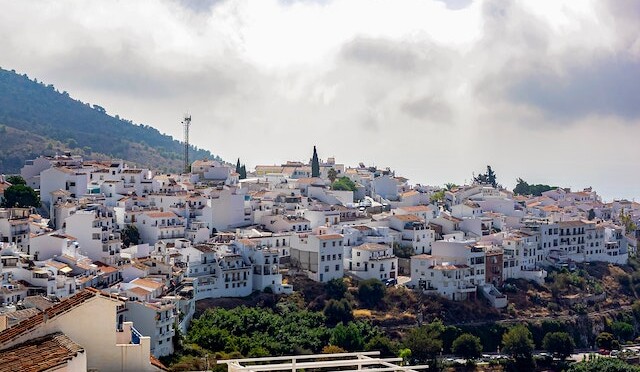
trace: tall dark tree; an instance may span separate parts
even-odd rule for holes
[[[385,294],[385,286],[380,280],[376,279],[369,279],[360,282],[357,295],[359,300],[362,305],[368,308],[372,308],[379,304],[383,298]]]
[[[7,182],[13,185],[26,185],[26,182],[22,176],[18,175],[11,175],[13,176],[8,176],[6,179]]]
[[[313,149],[313,154],[311,164],[311,168],[312,172],[311,176],[314,177],[319,177],[320,175],[320,168],[319,161],[315,145]]]
[[[127,224],[121,233],[123,245],[126,247],[139,244],[140,239],[140,235],[138,230],[136,226],[132,224]]]
[[[241,173],[241,168],[240,159],[238,158],[237,160],[235,172],[239,174]]]
[[[13,185],[4,190],[4,196],[1,203],[3,207],[40,207],[40,199],[36,192],[30,187],[22,184]]]
[[[471,334],[466,333],[461,335],[453,341],[452,345],[453,353],[460,356],[465,359],[472,359],[480,357],[482,352],[482,346],[481,342],[479,338]]]
[[[551,332],[546,334],[543,340],[543,347],[553,355],[557,356],[561,359],[565,359],[571,355],[574,351],[575,345],[573,338],[566,332]]]
[[[420,363],[425,362],[434,362],[438,353],[442,350],[443,345],[440,333],[428,325],[423,325],[416,328],[412,328],[405,336],[403,339],[403,345],[411,351],[411,358]]]
[[[246,179],[247,177],[246,166],[243,164],[240,168],[240,173],[239,171],[240,177],[238,178],[242,179]]]
[[[502,341],[504,351],[512,356],[517,362],[526,363],[532,360],[532,353],[534,349],[534,344],[531,332],[529,330],[526,326],[520,324],[513,327],[503,335]]]
[[[474,182],[481,184],[489,184],[493,186],[493,187],[497,187],[497,181],[495,172],[492,169],[490,165],[487,165],[487,169],[486,173],[482,174],[478,174],[477,176],[474,176]]]

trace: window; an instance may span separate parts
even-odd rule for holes
[[[362,252],[357,252],[356,255],[358,256],[362,255],[360,253]]]
[[[325,257],[323,254],[321,257],[321,261],[325,261]]]
[[[322,246],[325,247],[326,247],[326,242],[323,242]]]
[[[337,246],[336,245],[336,241],[333,241],[332,244],[333,247]]]
[[[338,264],[335,265],[335,270],[338,271],[340,270],[340,265]]]
[[[324,270],[325,274],[327,272],[329,272],[329,266],[325,266]]]
[[[338,254],[338,259],[342,260],[340,259],[342,259],[342,254]]]

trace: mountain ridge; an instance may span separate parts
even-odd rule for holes
[[[69,151],[89,159],[121,159],[134,165],[167,172],[182,171],[184,146],[181,142],[146,124],[136,124],[129,120],[107,114],[104,108],[96,104],[92,105],[73,98],[66,91],[60,92],[52,85],[32,80],[25,74],[20,75],[13,70],[0,69],[0,173],[18,173],[26,160],[42,155],[50,155]],[[190,146],[190,159],[207,158],[221,160],[218,156],[213,155],[209,151]]]

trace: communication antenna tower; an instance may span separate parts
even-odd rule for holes
[[[189,152],[189,130],[191,123],[191,114],[185,114],[182,122],[184,130],[184,173],[190,173]]]

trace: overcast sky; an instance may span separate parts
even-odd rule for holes
[[[72,97],[105,107],[108,113],[150,125],[181,139],[181,117],[186,110],[193,115],[191,142],[234,163],[238,157],[249,166],[309,159],[315,144],[322,159],[333,155],[340,163],[390,166],[413,183],[437,185],[467,182],[490,163],[502,184],[512,189],[518,176],[532,183],[545,183],[576,188],[592,186],[607,198],[640,196],[640,3],[633,0],[558,1],[466,0],[411,0],[95,1],[0,1],[0,67],[24,73],[69,92]]]

